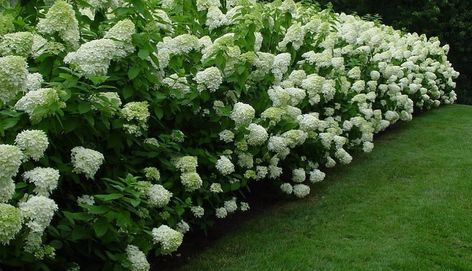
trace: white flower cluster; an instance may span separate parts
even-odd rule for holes
[[[202,186],[203,182],[196,170],[198,163],[197,157],[191,156],[183,156],[176,160],[175,165],[181,172],[180,178],[182,183],[187,191],[193,191],[198,189]]]
[[[168,254],[173,252],[177,250],[180,246],[183,240],[183,234],[180,232],[173,229],[166,225],[162,225],[157,228],[154,228],[152,231],[153,240],[155,244],[159,244],[161,247],[161,252],[164,254]]]
[[[48,115],[50,110],[56,106],[63,109],[66,105],[61,99],[57,90],[53,88],[41,88],[34,91],[30,91],[25,94],[22,98],[18,100],[14,107],[18,111],[23,111],[27,113],[32,121],[37,121],[41,120],[44,116]],[[44,110],[38,110],[42,108]]]
[[[246,125],[248,124],[252,121],[255,116],[255,111],[253,107],[251,105],[240,102],[239,102],[234,105],[233,110],[231,114],[231,118],[238,126],[241,125]]]
[[[47,13],[45,18],[40,19],[37,28],[40,33],[51,35],[57,34],[72,48],[78,47],[80,37],[78,21],[77,21],[73,7],[65,1],[61,0],[57,0],[49,9]]]
[[[80,147],[74,147],[71,151],[71,160],[73,167],[73,172],[79,174],[84,174],[87,179],[93,179],[96,173],[105,160],[103,154],[97,151],[79,146]]]
[[[233,164],[229,158],[223,155],[217,160],[216,164],[216,168],[221,174],[225,176],[230,174],[234,172],[235,170],[234,164]]]
[[[194,79],[198,84],[198,90],[201,91],[207,89],[211,92],[213,92],[217,91],[220,86],[223,82],[223,78],[220,70],[216,67],[209,67],[202,71],[199,71],[196,75]]]
[[[23,174],[23,178],[28,181],[35,185],[34,191],[37,195],[42,196],[48,197],[53,190],[57,188],[58,182],[60,175],[58,170],[51,168],[47,168],[37,167],[33,169],[24,173]]]
[[[148,102],[128,102],[121,110],[122,117],[129,123],[124,124],[123,127],[129,134],[137,136],[141,136],[143,133],[143,131],[146,131],[148,127],[148,120],[150,116],[149,106]]]
[[[128,260],[131,264],[131,270],[134,271],[146,271],[150,270],[150,266],[149,262],[148,262],[145,254],[136,246],[132,245],[128,245],[126,249],[127,258]]]
[[[149,203],[151,206],[162,207],[166,206],[170,201],[171,198],[173,194],[161,185],[157,184],[152,184],[154,185],[151,185],[147,192],[148,200],[149,198]]]
[[[22,164],[23,154],[20,149],[16,146],[10,145],[0,144],[0,203],[7,202],[12,198],[15,191],[15,185],[12,178],[17,175],[20,165]]]
[[[134,51],[134,47],[131,42],[131,36],[136,32],[134,23],[129,20],[121,20],[107,32],[104,38],[90,41],[83,44],[80,47],[77,51],[68,53],[64,59],[65,64],[70,64],[80,72],[83,76],[90,77],[103,75],[107,74],[111,61],[122,59]]]
[[[31,53],[33,44],[33,35],[29,32],[18,32],[14,33],[10,33],[3,36],[0,42],[0,55],[6,56],[9,55],[14,55],[18,56],[27,57]]]
[[[15,144],[21,149],[25,157],[26,158],[30,158],[37,161],[44,156],[45,151],[49,145],[49,141],[45,132],[40,130],[25,130],[16,135]]]
[[[6,104],[14,100],[18,95],[26,90],[27,75],[28,73],[27,68],[27,64],[24,58],[19,56],[6,56],[4,57],[0,57],[0,101]]]
[[[22,227],[23,219],[22,215],[19,209],[11,205],[3,203],[0,203],[0,244],[5,245],[9,244],[9,243],[16,235],[20,231]]]

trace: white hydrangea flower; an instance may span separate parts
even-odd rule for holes
[[[363,151],[367,153],[371,152],[373,150],[374,146],[375,145],[371,142],[366,141],[366,142],[363,143]]]
[[[256,180],[260,180],[265,178],[267,176],[268,172],[268,168],[264,166],[257,166],[256,169]]]
[[[33,169],[24,173],[23,174],[23,178],[27,181],[33,183],[35,186],[34,191],[37,195],[42,196],[48,197],[53,190],[57,188],[58,182],[60,175],[58,170],[50,168],[37,167]]]
[[[302,183],[304,182],[306,178],[306,174],[304,169],[303,168],[299,168],[297,169],[293,169],[292,172],[292,181],[296,182],[297,183]]]
[[[233,142],[234,138],[234,133],[232,131],[228,130],[223,130],[223,131],[219,133],[219,136],[220,140],[226,143],[228,143]]]
[[[176,227],[177,231],[178,231],[183,234],[187,233],[190,229],[190,227],[188,223],[183,220],[182,220],[176,224]]]
[[[289,195],[292,194],[293,190],[293,188],[291,184],[289,183],[283,183],[280,187],[281,191]]]
[[[10,241],[14,239],[16,235],[22,228],[23,218],[19,209],[13,206],[8,204],[0,203],[0,244],[4,245],[8,245]]]
[[[331,168],[335,166],[336,165],[336,161],[329,156],[325,159],[327,159],[325,166],[328,168]]]
[[[295,196],[299,198],[303,198],[307,196],[310,192],[310,187],[306,185],[302,184],[297,184],[293,186],[293,192]]]
[[[359,80],[361,77],[361,71],[359,67],[357,66],[355,67],[350,70],[349,70],[347,74],[349,78]]]
[[[217,160],[215,167],[222,175],[228,175],[234,172],[235,170],[234,165],[229,158],[223,155]]]
[[[3,36],[0,42],[0,55],[6,56],[9,55],[15,55],[19,56],[26,57],[31,53],[33,44],[33,34],[29,32],[17,32],[15,33],[10,33],[3,35]]]
[[[127,56],[135,51],[134,45],[132,43],[132,35],[137,31],[134,24],[130,19],[126,19],[118,22],[111,28],[105,33],[104,39],[109,39],[114,41],[115,45],[114,58],[116,59],[123,58]]]
[[[204,216],[204,208],[200,206],[193,206],[189,209],[191,209],[191,211],[196,218],[200,218]]]
[[[207,18],[205,24],[208,28],[211,31],[219,27],[226,25],[228,22],[226,17],[218,7],[214,6],[213,6],[208,9],[207,16]]]
[[[21,202],[19,205],[22,215],[26,221],[26,225],[32,232],[41,233],[48,227],[55,213],[58,209],[57,205],[53,200],[43,196],[33,196],[25,202]]]
[[[78,22],[75,16],[74,8],[70,4],[65,1],[61,0],[57,0],[49,9],[47,13],[45,18],[41,18],[38,23],[37,28],[40,33],[46,34],[53,35],[57,33],[70,47],[74,48],[78,47],[79,43],[80,35]]]
[[[6,203],[10,201],[13,197],[15,193],[15,189],[16,189],[14,181],[11,179],[0,179],[0,203]]]
[[[340,148],[342,149],[338,149],[335,154],[336,158],[338,158],[341,163],[344,164],[349,164],[352,160],[352,156],[347,152],[344,149]]]
[[[157,57],[159,61],[159,68],[164,69],[168,66],[171,56],[176,55],[182,55],[187,54],[193,50],[199,50],[201,45],[199,41],[198,37],[194,36],[190,34],[183,34],[172,38],[168,37],[164,37],[163,41],[157,44]]]
[[[41,86],[44,80],[43,79],[42,75],[39,73],[33,73],[27,75],[26,87],[27,91],[35,91],[41,88]]]
[[[40,119],[48,114],[48,112],[40,112],[42,113],[35,112],[38,108],[42,108],[47,109],[56,105],[62,108],[65,107],[65,103],[61,101],[61,99],[56,89],[50,88],[42,88],[35,91],[31,91],[26,93],[14,106],[15,110],[22,111],[26,112],[29,116],[31,120],[35,121]]]
[[[182,173],[189,172],[195,172],[198,165],[198,160],[196,156],[184,156],[179,158],[178,158],[175,163],[176,168],[180,170]]]
[[[216,67],[209,67],[202,71],[197,72],[197,73],[194,79],[197,82],[199,91],[203,91],[203,90],[207,89],[211,92],[214,92],[219,89],[220,85],[223,83],[223,79],[221,71]]]
[[[95,200],[93,196],[89,195],[82,195],[77,198],[77,203],[81,205],[88,205],[93,206],[95,204]]]
[[[288,70],[290,65],[291,59],[291,55],[288,53],[282,53],[277,55],[276,55],[273,62],[271,71],[274,75],[275,79],[276,82],[280,82],[282,80],[283,76]]]
[[[221,5],[220,0],[198,0],[196,1],[197,9],[198,11],[202,11],[207,10],[212,7],[220,7]]]
[[[227,210],[223,207],[219,207],[221,208],[217,208],[215,211],[216,213],[216,217],[221,219],[226,217],[228,214]]]
[[[252,123],[248,126],[249,133],[247,137],[247,143],[252,146],[258,146],[263,144],[268,138],[268,134],[265,128],[260,125]]]
[[[291,43],[294,49],[297,50],[303,45],[305,33],[302,28],[300,23],[298,22],[297,22],[293,24],[288,28],[284,38],[281,42],[279,42],[278,46],[281,50],[285,50],[288,43]]]
[[[47,136],[45,132],[40,130],[25,130],[16,135],[15,144],[23,151],[24,156],[37,161],[44,156],[44,153],[48,146],[49,142]]]
[[[77,51],[68,53],[64,59],[65,64],[70,64],[82,75],[88,77],[99,76],[106,75],[112,59],[116,58],[116,52],[122,53],[123,52],[117,49],[117,42],[110,39],[99,39],[87,42],[81,45]]]
[[[220,183],[212,183],[210,186],[210,192],[215,193],[222,193],[223,191]]]
[[[160,172],[157,168],[153,167],[147,167],[143,169],[143,171],[145,175],[146,179],[150,180],[159,181],[160,179]]]
[[[71,151],[71,161],[73,165],[73,172],[79,174],[83,174],[89,179],[93,179],[96,173],[105,160],[103,154],[97,151],[79,146],[80,147],[74,147]]]
[[[326,175],[326,174],[318,169],[314,169],[314,170],[310,172],[310,182],[315,183],[323,181]]]
[[[240,202],[240,210],[244,212],[249,210],[250,209],[250,205],[246,202]]]
[[[3,144],[0,144],[0,181],[4,180],[8,180],[15,176],[18,172],[19,168],[22,163],[23,155],[22,151],[16,146]]]
[[[239,154],[238,155],[238,165],[243,168],[248,168],[248,169],[252,168],[254,163],[253,159],[253,155],[249,153],[241,153]]]
[[[131,270],[134,271],[146,271],[150,270],[150,266],[149,262],[148,262],[145,254],[136,246],[132,245],[128,245],[126,249],[127,258],[128,260],[131,264]]]
[[[275,179],[279,177],[283,173],[283,169],[280,167],[273,165],[271,165],[268,167],[269,171],[269,176],[271,179]]]
[[[284,153],[287,151],[288,147],[287,142],[285,138],[280,136],[272,136],[269,138],[268,147],[269,151],[271,151],[277,153]]]
[[[227,213],[231,213],[235,212],[238,208],[236,200],[236,198],[234,198],[230,200],[224,202],[224,208],[226,209]]]
[[[153,184],[149,189],[147,192],[147,194],[149,201],[150,206],[163,207],[167,206],[170,201],[170,200],[173,195],[173,193],[172,193],[166,189],[161,185],[157,184]]]
[[[202,186],[203,182],[201,178],[198,173],[194,172],[185,172],[180,176],[181,182],[184,186],[186,191],[192,192],[198,189]]]
[[[166,225],[162,225],[152,230],[153,242],[161,246],[161,252],[164,254],[169,254],[176,251],[180,246],[183,240],[183,234],[173,229]]]
[[[141,136],[143,133],[143,131],[146,131],[148,127],[148,120],[150,116],[149,107],[149,103],[146,101],[142,102],[130,102],[125,105],[121,110],[122,117],[129,123],[123,125],[123,128],[130,134],[137,136]]]
[[[20,93],[25,92],[26,88],[28,70],[27,72],[27,64],[24,58],[19,56],[6,56],[4,57],[0,57],[0,101],[6,104],[14,100]]]
[[[246,125],[248,124],[254,119],[255,115],[255,111],[253,107],[251,105],[240,102],[239,102],[234,105],[233,110],[231,114],[231,119],[235,121],[236,125]]]

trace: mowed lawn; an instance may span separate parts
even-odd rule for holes
[[[411,122],[398,125],[376,138],[376,147],[371,154],[355,154],[353,164],[334,168],[324,182],[312,187],[312,196],[306,199],[284,202],[240,223],[236,230],[232,230],[189,259],[181,258],[188,263],[176,269],[193,271],[204,270],[214,271],[247,270],[292,270],[296,271],[313,270],[472,270],[472,106],[451,105],[420,114]]]

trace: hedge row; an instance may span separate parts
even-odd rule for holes
[[[379,14],[383,22],[398,29],[425,34],[429,36],[437,36],[443,42],[450,44],[451,48],[449,57],[454,66],[461,74],[457,81],[458,87],[458,103],[472,104],[472,45],[471,41],[472,31],[472,1],[454,0],[399,0],[395,1],[385,0],[364,0],[360,1],[342,0],[316,0],[312,2],[320,3],[322,6],[326,7],[328,3],[332,3],[334,10],[339,12],[356,13],[362,16],[369,14]]]
[[[310,193],[310,183],[323,182],[325,168],[351,163],[353,150],[370,152],[374,146],[373,136],[398,121],[410,121],[412,113],[455,102],[454,79],[458,76],[447,59],[448,46],[441,46],[437,39],[415,34],[406,34],[387,26],[289,0],[263,4],[245,0],[141,0],[45,1],[21,1],[1,11],[0,74],[0,262],[4,266],[38,270],[149,270],[148,257],[170,254],[179,248],[186,232],[201,230],[237,211],[247,211],[250,207],[243,197],[252,182],[268,182],[280,189],[280,193],[302,198]]]

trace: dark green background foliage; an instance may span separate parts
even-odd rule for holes
[[[458,103],[472,104],[472,41],[470,37],[472,36],[472,1],[468,0],[355,0],[308,0],[312,2],[317,2],[323,7],[327,7],[331,1],[335,12],[356,13],[361,16],[369,14],[379,14],[385,24],[390,25],[398,29],[404,29],[409,32],[415,32],[429,36],[437,36],[444,43],[450,44],[451,48],[449,54],[449,58],[455,69],[462,74],[457,81]]]

